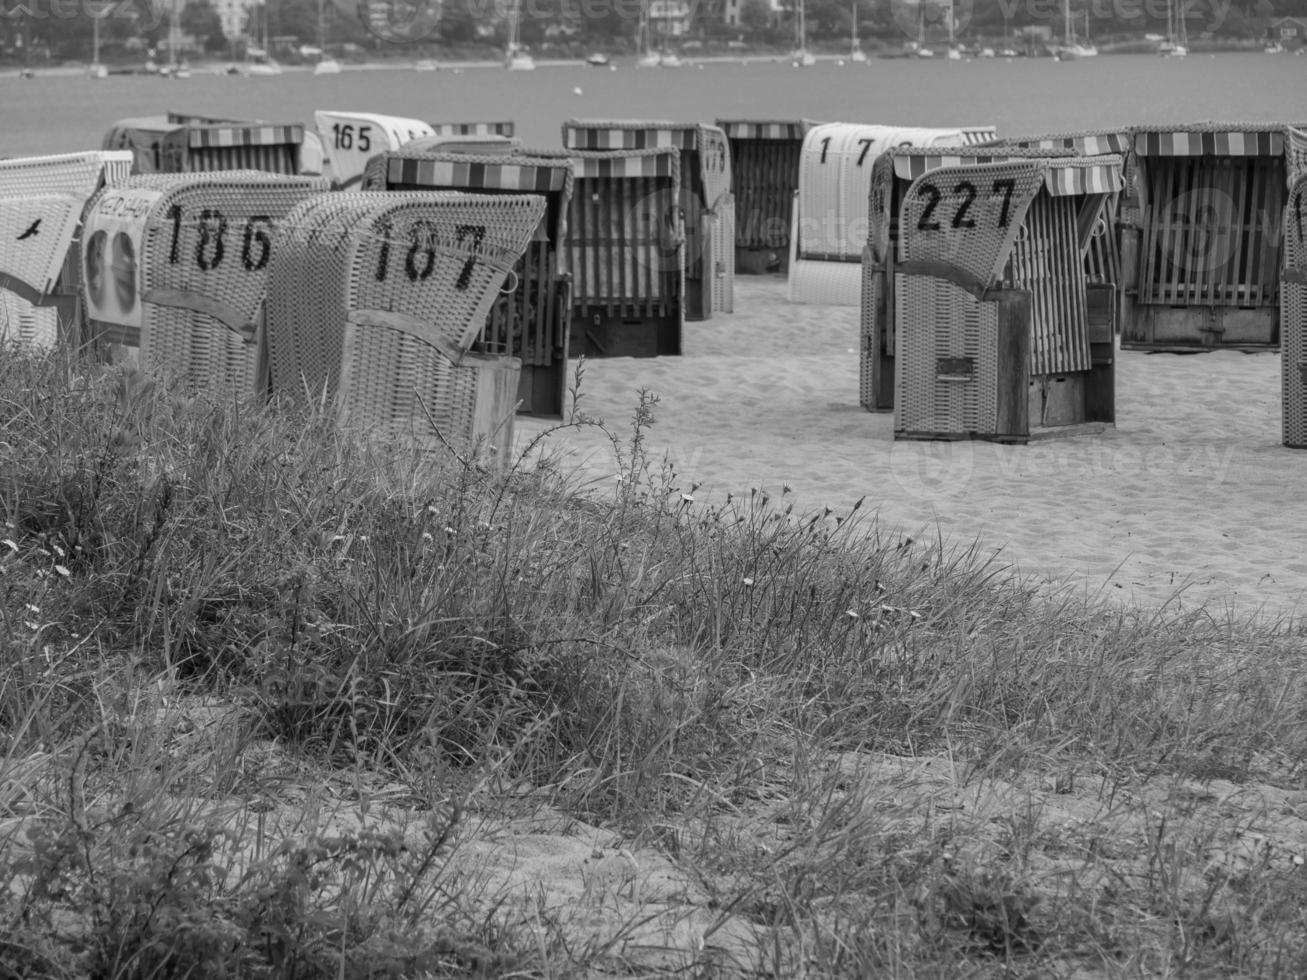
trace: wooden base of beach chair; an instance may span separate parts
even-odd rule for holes
[[[575,311],[573,317],[569,342],[570,357],[634,357],[675,356],[681,354],[681,323],[677,313],[633,317],[615,313]]]
[[[549,365],[522,365],[516,397],[519,414],[536,417],[549,418],[561,418],[567,383],[566,359]]]
[[[789,267],[788,246],[778,248],[748,248],[736,247],[735,252],[735,270],[737,274],[756,275],[787,272]]]
[[[1121,348],[1131,350],[1172,351],[1191,349],[1229,348],[1243,350],[1278,350],[1280,339],[1279,307],[1265,306],[1248,308],[1224,306],[1170,306],[1146,305],[1135,302],[1127,323],[1122,325]]]

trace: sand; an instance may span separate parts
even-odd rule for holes
[[[869,414],[858,405],[858,312],[855,308],[789,304],[783,277],[738,277],[734,313],[684,325],[683,357],[589,359],[581,389],[581,408],[626,432],[643,386],[660,397],[647,441],[652,454],[673,461],[684,489],[697,482],[696,503],[711,502],[758,487],[778,497],[786,484],[798,511],[848,507],[864,495],[882,525],[914,537],[938,533],[961,546],[979,538],[983,552],[1031,577],[1139,604],[1173,603],[1296,614],[1307,599],[1307,555],[1299,530],[1307,526],[1307,452],[1282,446],[1280,354],[1217,351],[1188,355],[1118,352],[1116,427],[1100,434],[1067,436],[1014,447],[978,442],[918,442],[893,439],[893,414]],[[594,492],[612,492],[615,462],[594,431],[550,436]],[[519,418],[514,438],[518,449],[547,426],[540,420]]]

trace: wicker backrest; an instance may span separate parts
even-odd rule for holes
[[[86,204],[101,186],[125,179],[131,162],[131,154],[119,151],[92,152],[0,160],[0,275],[9,279],[9,287],[30,302],[42,302],[59,281]],[[76,282],[65,284],[75,290]]]
[[[1286,131],[1286,154],[1287,178],[1291,185],[1301,176],[1307,173],[1307,128],[1302,128],[1295,126],[1287,126]]]
[[[872,168],[877,157],[889,148],[899,146],[963,146],[964,135],[960,129],[931,129],[838,123],[828,123],[811,127],[806,133],[800,158],[798,198],[797,257],[802,260],[842,261],[849,262],[860,261],[866,238],[864,222],[870,191]]]
[[[431,437],[433,427],[454,444],[490,436],[481,410],[487,378],[503,379],[492,360],[477,360],[467,353],[483,327],[490,306],[544,214],[544,199],[533,195],[492,196],[439,192],[339,192],[306,200],[289,215],[277,237],[268,312],[269,350],[274,390],[293,396],[329,399],[342,418],[386,436]]]
[[[143,366],[185,379],[192,387],[247,395],[260,387],[262,333],[260,327],[276,228],[296,203],[327,188],[320,178],[274,175],[253,170],[206,173],[137,176],[99,195],[88,211],[84,249],[86,275],[85,296],[88,315],[108,338],[120,342],[139,341]]]
[[[411,141],[434,135],[434,130],[426,122],[416,119],[378,114],[332,110],[319,110],[314,113],[315,128],[324,146],[327,159],[327,174],[336,188],[349,189],[360,183],[369,160],[377,154],[395,150]]]

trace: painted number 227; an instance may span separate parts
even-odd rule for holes
[[[949,225],[954,229],[970,229],[976,227],[975,219],[968,214],[977,195],[977,188],[971,181],[961,180],[953,187],[952,193],[960,198]],[[934,215],[942,199],[942,193],[933,183],[922,183],[918,190],[919,195],[927,201],[917,223],[917,229],[923,231],[939,231],[942,227]],[[1009,225],[1011,198],[1016,185],[1013,179],[995,179],[990,193],[995,196],[1002,195],[1002,204],[997,223],[1001,229]]]

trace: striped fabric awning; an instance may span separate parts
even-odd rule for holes
[[[804,121],[757,121],[735,120],[718,120],[717,125],[730,139],[785,140],[801,140],[810,124]]]
[[[965,155],[894,152],[893,157],[896,178],[910,181],[939,168],[1001,163],[1029,159],[1045,164],[1045,187],[1052,196],[1060,196],[1117,192],[1123,187],[1123,164],[1119,156],[1084,157],[1074,156],[1029,156],[1019,153],[969,154]]]
[[[962,134],[964,145],[973,145],[985,143],[994,140],[997,135],[997,128],[993,126],[963,126],[958,127]]]
[[[1191,130],[1169,131],[1136,131],[1134,135],[1134,151],[1141,156],[1281,156],[1284,151],[1284,130],[1278,129],[1232,131],[1205,131]]]
[[[578,179],[591,178],[623,178],[662,177],[674,179],[679,178],[679,155],[669,149],[661,149],[631,153],[580,153],[573,159],[575,164],[575,175]]]
[[[429,124],[436,135],[445,136],[484,136],[491,135],[511,137],[515,134],[515,123],[511,121],[483,121],[481,122],[434,122]]]
[[[694,150],[697,145],[699,126],[694,124],[680,124],[664,121],[567,120],[563,125],[563,146],[569,149],[595,150],[645,149],[669,147],[684,150]]]
[[[271,145],[302,144],[304,140],[304,128],[302,124],[230,125],[190,127],[187,131],[187,144],[189,148],[202,148]]]
[[[1131,139],[1127,131],[1075,134],[1049,135],[1029,138],[1005,139],[1001,141],[1003,145],[1024,148],[1049,149],[1070,149],[1087,156],[1125,153],[1130,149]]]
[[[412,187],[486,189],[516,190],[541,193],[565,190],[571,169],[570,161],[560,161],[553,165],[505,162],[501,163],[471,162],[465,159],[420,158],[393,156],[389,159],[386,180],[388,185]]]

